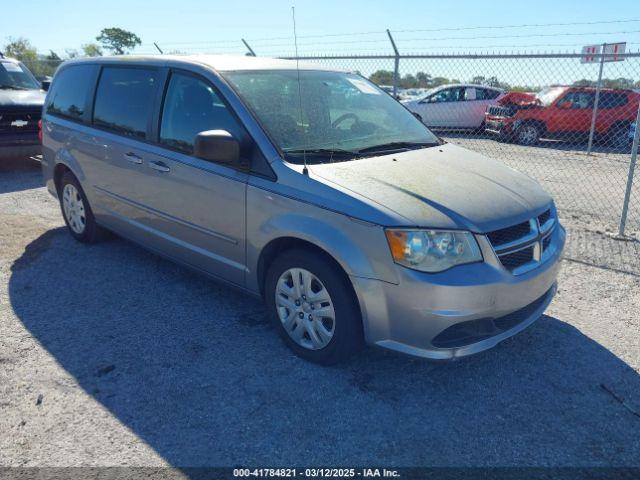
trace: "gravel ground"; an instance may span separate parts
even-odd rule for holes
[[[79,245],[65,232],[56,201],[45,192],[38,172],[0,173],[0,466],[126,466],[304,465],[561,466],[640,466],[640,275],[565,260],[558,295],[544,316],[530,328],[488,352],[455,362],[431,363],[368,348],[347,365],[324,369],[293,357],[266,320],[262,304],[116,238],[94,246]]]

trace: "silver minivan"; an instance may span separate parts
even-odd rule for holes
[[[366,343],[425,358],[448,359],[480,352],[519,332],[539,318],[553,298],[565,237],[552,198],[533,180],[501,163],[440,140],[398,102],[360,75],[277,59],[222,56],[128,56],[69,61],[59,67],[47,96],[43,114],[43,170],[48,190],[60,200],[63,216],[72,236],[82,242],[95,242],[106,230],[263,299],[286,343],[301,357],[325,364],[343,360]]]

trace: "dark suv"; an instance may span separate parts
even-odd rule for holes
[[[0,53],[0,159],[28,157],[41,154],[41,147],[38,135],[38,125],[45,96],[42,86],[28,69],[20,62],[14,59],[4,58]]]

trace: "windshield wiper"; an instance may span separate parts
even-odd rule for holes
[[[320,148],[313,148],[309,149],[298,149],[284,150],[285,155],[289,155],[300,156],[304,155],[315,156],[327,156],[331,157],[333,156],[346,157],[344,156],[353,157],[357,157],[359,152],[357,151],[353,151],[340,149]]]
[[[406,150],[411,150],[430,147],[439,146],[443,144],[440,142],[390,142],[384,144],[376,145],[358,150],[356,153],[361,154],[379,152],[395,151]]]

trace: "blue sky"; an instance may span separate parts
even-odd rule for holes
[[[27,37],[42,53],[52,49],[63,57],[66,49],[79,49],[82,44],[92,42],[102,28],[116,26],[135,32],[143,41],[136,53],[156,53],[153,42],[158,42],[165,52],[206,53],[246,53],[240,38],[247,39],[258,55],[293,56],[291,6],[295,4],[300,55],[314,55],[348,53],[373,54],[391,54],[391,48],[384,29],[392,30],[401,53],[514,52],[579,52],[582,45],[605,42],[628,41],[627,51],[640,51],[640,11],[635,0],[584,1],[538,0],[526,8],[513,1],[463,0],[449,1],[409,1],[319,0],[273,1],[239,0],[234,1],[158,0],[151,2],[116,0],[101,2],[70,0],[32,0],[28,3],[4,0],[0,20],[0,45],[5,44],[8,37]],[[434,75],[466,81],[476,75],[497,76],[501,80],[520,85],[566,83],[583,78],[596,79],[597,65],[582,65],[575,59],[550,61],[443,61],[409,60],[401,62],[401,73],[414,73],[421,70]],[[380,68],[393,70],[393,61],[378,60],[374,61],[335,61],[332,66],[361,72],[366,75]],[[613,78],[621,76],[640,79],[640,59],[607,65],[605,75]]]
[[[5,43],[7,37],[27,37],[41,50],[53,49],[62,54],[66,48],[77,48],[82,44],[92,41],[103,27],[117,26],[136,32],[145,44],[138,50],[150,51],[155,40],[166,50],[226,52],[244,52],[240,38],[247,38],[258,53],[277,54],[291,52],[291,6],[295,4],[301,53],[331,53],[349,50],[364,53],[388,52],[389,46],[383,33],[386,28],[395,31],[399,47],[404,51],[466,51],[480,47],[490,50],[516,50],[528,45],[527,50],[575,51],[582,44],[624,40],[635,44],[629,47],[636,51],[640,46],[640,22],[548,27],[500,28],[469,30],[440,30],[493,26],[625,20],[640,19],[640,10],[634,0],[586,1],[537,0],[524,7],[513,1],[477,1],[457,0],[453,2],[416,1],[312,0],[282,1],[239,0],[235,1],[157,0],[150,2],[111,0],[107,2],[68,0],[32,0],[28,2],[5,0],[0,17],[0,44]],[[308,36],[344,34],[350,32],[354,35],[330,37],[312,37]],[[406,30],[432,30],[411,33]]]

